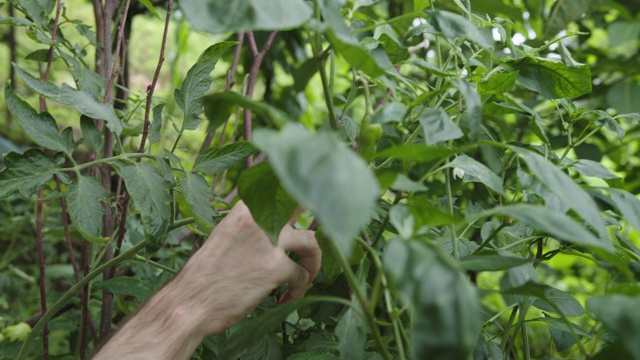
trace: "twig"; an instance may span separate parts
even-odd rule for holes
[[[46,290],[45,285],[45,263],[43,246],[42,225],[42,201],[43,191],[41,188],[38,192],[38,198],[36,208],[36,234],[38,258],[39,270],[39,279],[40,301],[41,311],[44,315],[47,311]],[[49,359],[48,346],[48,328],[46,324],[43,327],[43,358],[47,360]]]
[[[146,107],[144,117],[144,124],[141,142],[138,150],[139,154],[144,152],[145,143],[148,136],[149,128],[149,120],[153,95],[160,73],[165,58],[164,56],[168,31],[173,3],[173,0],[169,0],[167,10],[160,52],[158,62],[152,82],[147,88],[147,92]],[[138,157],[138,162],[141,160]]]
[[[114,53],[109,80],[106,88],[104,100],[105,104],[111,101],[113,87],[118,71],[118,59],[123,41],[125,24],[127,20],[128,12],[131,0],[126,0],[118,28],[118,34],[116,40],[116,47]],[[103,291],[100,322],[100,341],[104,340],[109,336],[111,329],[111,322],[113,294],[108,291]],[[109,206],[105,206],[105,213],[103,223],[103,235],[110,237],[113,231],[115,218],[112,210]],[[112,156],[113,150],[114,134],[106,127],[104,127],[104,152],[103,157],[108,158]],[[102,168],[102,179],[103,187],[111,194],[111,189],[110,166],[106,163]],[[105,264],[113,259],[113,250],[109,245],[102,260]],[[103,280],[108,280],[112,275],[112,271],[105,271],[103,274]]]
[[[277,31],[272,31],[269,35],[262,49],[254,55],[253,62],[250,69],[246,95],[248,98],[252,98],[257,79],[258,72],[260,68],[263,59],[270,48],[277,34]],[[252,122],[251,117],[252,113],[250,109],[246,108],[244,110],[244,141],[251,141]],[[247,35],[252,53],[256,50],[254,37],[252,32],[248,32]],[[247,159],[247,167],[251,167],[253,163],[253,159],[250,155]]]
[[[225,91],[230,91],[234,84],[234,80],[238,65],[239,61],[244,40],[244,33],[240,32],[237,36],[237,43],[234,53],[234,57],[231,66],[226,75],[226,80]],[[200,149],[200,153],[201,152],[207,149],[211,144],[212,140],[215,135],[215,130],[208,133]],[[229,120],[227,119],[222,126],[221,135],[218,146],[222,146],[224,140],[224,136]]]

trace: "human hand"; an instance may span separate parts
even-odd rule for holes
[[[174,281],[167,286],[172,293],[178,294],[189,310],[196,313],[195,319],[199,320],[197,325],[202,334],[207,335],[220,333],[240,320],[254,308],[274,289],[284,283],[288,283],[288,289],[281,299],[281,303],[303,297],[306,290],[319,271],[321,263],[321,252],[315,239],[313,231],[293,229],[289,224],[283,228],[276,247],[264,232],[254,221],[246,205],[240,200],[214,230],[202,247],[194,254]],[[287,252],[297,253],[301,259],[300,265],[296,263],[287,256]]]

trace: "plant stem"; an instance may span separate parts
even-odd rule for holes
[[[166,266],[154,261],[148,259],[144,257],[137,254],[136,253],[133,259],[133,260],[146,264],[148,264],[160,269],[168,272],[172,274],[177,274],[179,270],[172,269]]]
[[[32,343],[36,335],[55,314],[71,298],[93,279],[111,267],[124,261],[132,258],[145,246],[145,242],[143,241],[133,246],[119,256],[112,259],[102,264],[89,273],[67,291],[50,307],[29,333],[19,352],[17,359],[20,360],[26,359]]]
[[[171,13],[173,5],[173,0],[169,0],[167,8],[165,23],[158,62],[156,68],[152,82],[147,89],[146,105],[144,117],[144,123],[141,141],[139,147],[138,152],[143,153],[149,130],[149,120],[152,102],[153,95],[165,57],[164,56],[169,25],[171,17]]]
[[[365,319],[373,335],[375,343],[382,355],[383,359],[390,360],[391,357],[380,333],[373,313],[368,310],[367,301],[358,281],[353,272],[348,261],[342,252],[337,246],[333,240],[329,240],[329,244],[332,250],[333,254],[338,260],[344,272],[344,274],[354,293],[364,313]]]
[[[393,301],[390,293],[388,282],[385,275],[383,266],[377,253],[366,241],[359,239],[361,243],[365,248],[373,262],[376,269],[380,276],[384,294],[386,309],[392,323],[392,326],[400,360],[405,360],[406,358],[404,347],[400,334],[399,329],[402,325],[398,322],[398,310]],[[369,310],[373,312],[373,309]]]
[[[317,60],[318,64],[318,68],[320,75],[326,104],[328,112],[330,125],[333,130],[339,130],[339,125],[335,113],[333,102],[332,88],[329,87],[329,80],[327,76],[323,56],[324,58],[324,51],[322,48],[322,42],[320,33],[314,33],[314,42],[311,47],[314,56]],[[318,0],[314,0],[314,15],[317,20],[321,20],[321,8]],[[330,82],[334,82],[332,78]]]

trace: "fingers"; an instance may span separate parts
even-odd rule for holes
[[[286,226],[281,233],[278,242],[278,247],[282,249],[286,252],[293,252],[299,255],[301,259],[300,265],[309,273],[309,278],[311,282],[319,272],[321,265],[321,251],[318,245],[313,231],[303,230],[295,230],[288,226]]]
[[[309,273],[304,269],[286,256],[283,252],[283,259],[279,265],[279,268],[281,272],[280,276],[283,282],[288,283],[288,288],[286,292],[280,300],[280,304],[294,299],[298,299],[303,297],[309,285],[310,281]]]

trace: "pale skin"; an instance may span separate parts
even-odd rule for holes
[[[303,297],[306,290],[319,271],[321,260],[321,253],[312,231],[294,229],[288,225],[283,229],[276,247],[254,221],[245,203],[238,202],[224,219],[215,229],[200,249],[195,253],[176,277],[149,300],[134,316],[130,318],[94,356],[93,360],[112,359],[188,359],[203,339],[207,336],[219,334],[243,318],[277,287],[286,283],[288,288],[280,303]],[[287,255],[288,251],[296,253],[302,258],[299,264],[293,261]]]

